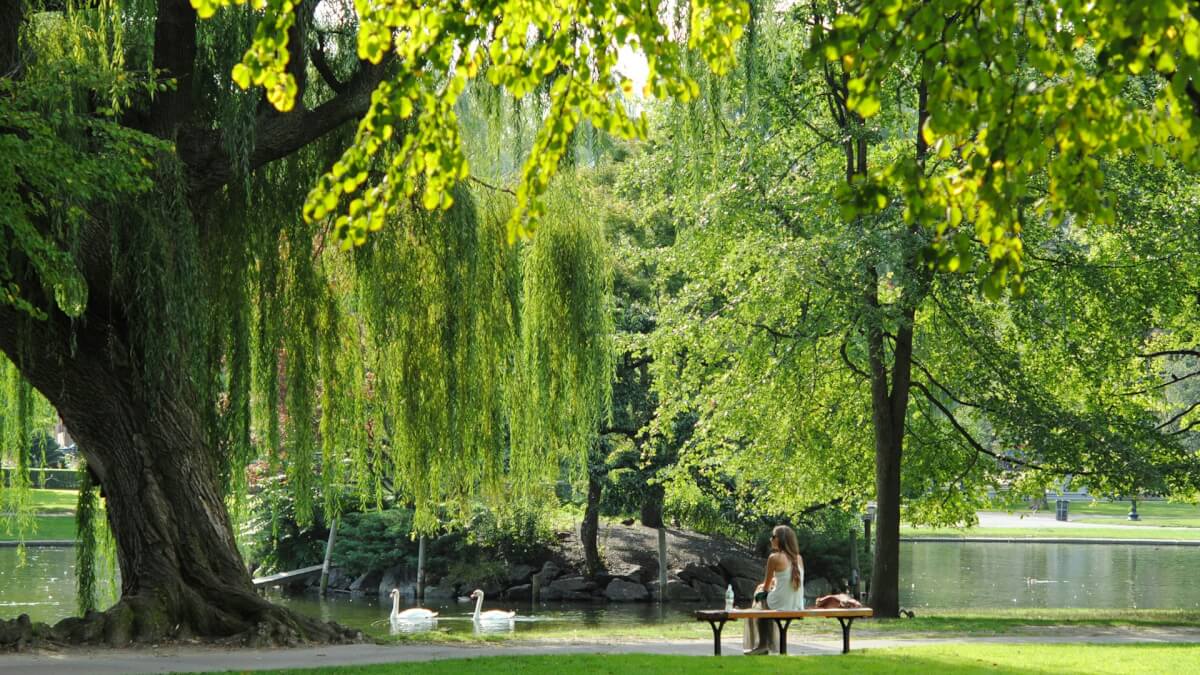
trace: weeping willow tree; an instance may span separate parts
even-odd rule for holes
[[[278,608],[256,595],[236,546],[229,510],[247,491],[246,465],[261,456],[286,479],[302,520],[312,518],[317,485],[353,485],[364,498],[379,498],[387,484],[416,506],[418,528],[433,528],[435,507],[480,496],[502,497],[544,483],[547,475],[584,458],[611,396],[612,363],[609,262],[602,231],[566,183],[540,185],[538,207],[514,242],[511,221],[523,197],[506,187],[512,172],[482,174],[488,181],[440,183],[437,203],[402,196],[373,211],[368,236],[347,238],[337,214],[301,213],[313,182],[367,137],[376,86],[419,65],[358,58],[354,25],[337,18],[346,3],[291,2],[287,73],[295,99],[285,112],[268,105],[261,91],[241,91],[229,77],[253,37],[262,12],[234,7],[202,23],[186,0],[102,0],[74,3],[0,0],[0,349],[6,444],[17,471],[3,498],[27,500],[29,410],[40,394],[61,416],[87,463],[80,512],[106,519],[120,573],[120,600],[108,610],[37,631],[44,638],[119,644],[168,638],[241,636],[258,644],[352,638],[347,630]],[[417,118],[394,121],[395,140],[372,136],[377,153],[361,159],[348,181],[389,181],[399,140],[423,133],[421,116],[438,102],[416,100]],[[556,119],[553,72],[539,70],[533,91],[480,85],[478,99],[522,97],[520,106],[538,126]],[[511,143],[497,167],[513,167],[541,152],[535,133],[523,153],[507,121],[485,137]],[[80,527],[85,550],[103,546],[104,531],[94,516]],[[324,489],[326,512],[337,513],[336,490]],[[435,180],[432,170],[410,177],[418,188]],[[452,109],[469,108],[470,91]]]

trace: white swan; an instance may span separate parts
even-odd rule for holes
[[[394,588],[389,594],[394,602],[389,619],[393,621],[405,621],[428,620],[436,618],[438,613],[424,608],[410,608],[400,612],[399,605],[400,594],[399,590]]]
[[[482,590],[476,589],[470,595],[470,597],[476,599],[476,605],[472,619],[476,622],[485,621],[511,621],[515,616],[515,611],[490,610],[486,612],[481,612],[482,605],[484,598],[484,594]]]

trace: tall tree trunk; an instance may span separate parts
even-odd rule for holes
[[[595,577],[603,571],[603,563],[598,550],[598,526],[600,507],[603,485],[595,470],[590,470],[589,474],[586,509],[580,528],[580,536],[584,550],[585,564],[589,576]]]
[[[18,74],[20,67],[20,56],[18,46],[18,41],[21,24],[24,18],[24,0],[0,0],[0,77],[12,77]]]
[[[102,641],[115,645],[190,636],[211,637],[243,636],[249,643],[288,644],[303,640],[334,640],[352,637],[346,630],[274,606],[256,594],[238,550],[217,478],[218,454],[203,435],[199,403],[175,387],[152,394],[130,362],[119,326],[89,318],[71,325],[60,313],[45,321],[30,321],[7,307],[0,307],[0,349],[17,365],[23,376],[55,406],[99,483],[107,504],[108,522],[115,538],[122,585],[120,602],[105,613],[61,621],[52,634],[57,640]]]

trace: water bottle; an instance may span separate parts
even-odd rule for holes
[[[726,592],[725,597],[725,609],[729,610],[733,609],[734,597],[734,593],[731,585],[729,585]]]

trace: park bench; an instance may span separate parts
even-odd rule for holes
[[[850,644],[849,639],[851,625],[856,618],[868,618],[873,616],[873,610],[867,606],[861,608],[845,608],[790,610],[741,609],[721,610],[700,610],[695,612],[696,619],[709,622],[714,637],[714,655],[721,655],[721,633],[726,622],[735,620],[770,619],[774,621],[779,630],[779,654],[787,654],[786,633],[792,621],[808,618],[836,618],[842,627],[843,639],[843,653],[848,653]]]

